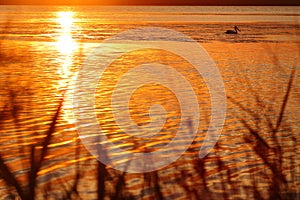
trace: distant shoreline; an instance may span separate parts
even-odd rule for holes
[[[168,7],[176,7],[180,6],[184,7],[199,6],[199,7],[203,6],[203,7],[207,6],[212,7],[210,6],[217,7],[259,7],[282,7],[300,7],[300,3],[299,5],[283,4],[285,5],[212,5],[208,4],[202,5],[182,5],[178,4],[168,5],[160,4],[162,5],[144,4],[124,4],[120,5],[116,4],[28,4],[6,4],[0,3],[0,6],[156,6],[161,7],[159,6]]]
[[[300,6],[300,1],[292,0],[267,0],[263,1],[255,0],[246,0],[242,1],[232,0],[211,0],[204,2],[204,0],[186,0],[185,2],[181,2],[174,0],[150,0],[146,1],[130,0],[116,0],[104,1],[100,2],[96,0],[47,0],[40,1],[36,0],[0,0],[0,5],[50,5],[59,6],[57,5],[70,6],[79,5],[86,6],[84,5],[91,6],[149,6]]]
[[[241,4],[223,5],[203,4],[191,4],[187,5],[175,4],[170,5],[166,4],[158,4],[160,5],[154,4],[62,4],[42,4],[44,3],[38,4],[29,4],[31,3],[23,4],[11,4],[7,3],[7,4],[0,3],[0,6],[10,5],[21,6],[166,6],[170,7],[171,6],[230,6],[256,6],[260,7],[271,6],[300,6],[300,3],[296,4],[275,4],[277,5],[271,4],[263,4],[259,5],[251,4]]]

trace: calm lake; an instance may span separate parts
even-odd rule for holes
[[[32,153],[33,146],[39,154],[54,116],[62,98],[63,102],[46,154],[38,171],[35,192],[36,199],[300,199],[300,108],[300,7],[220,7],[176,6],[172,7],[148,6],[0,6],[0,191],[0,199],[19,199],[15,185],[8,181],[5,165],[22,187],[26,188],[29,181],[28,175],[32,168],[32,161],[40,158]],[[134,162],[134,154],[159,151],[161,155],[147,164],[155,165],[170,159],[170,163],[148,173],[128,173],[116,166],[122,166],[129,169],[135,169],[146,164]],[[215,77],[199,73],[188,58],[203,60],[203,65],[212,62],[220,74],[220,81],[208,87],[207,82]],[[217,143],[204,158],[199,159],[199,151],[202,146],[209,145],[204,138],[208,135],[217,135],[220,129],[220,137],[210,140]],[[213,96],[226,110],[226,116],[217,115],[216,120],[225,121],[210,129],[210,121],[213,117],[214,108],[217,113],[222,111],[214,107]],[[149,43],[167,47],[176,46],[178,51],[184,51],[184,56],[159,48],[149,48]],[[203,57],[192,49],[185,50],[191,43],[200,45],[207,54]],[[111,165],[102,165],[96,157],[110,157]],[[132,71],[135,67],[151,63],[150,70]],[[169,66],[176,72],[155,68],[153,63]],[[140,42],[141,49],[126,51],[136,41]],[[233,30],[235,25],[241,30],[236,34],[224,34],[227,29]],[[92,118],[96,118],[97,126],[101,127],[101,133],[94,130],[95,124],[90,123]],[[213,88],[224,92],[224,98],[218,93],[214,96]],[[182,110],[180,96],[185,100],[186,110]],[[100,75],[100,65],[110,64]],[[102,44],[119,33],[114,42]],[[94,89],[90,81],[97,76]],[[91,97],[85,96],[87,91],[93,92]],[[154,78],[143,85],[139,82]],[[193,93],[185,86],[188,81]],[[106,142],[99,135],[106,135]],[[198,117],[190,119],[196,113]],[[99,153],[99,144],[103,145]],[[209,62],[202,58],[210,58]],[[178,37],[177,33],[185,34]]]

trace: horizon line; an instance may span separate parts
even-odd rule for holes
[[[184,2],[177,0],[146,0],[141,2],[140,0],[41,0],[43,1],[37,0],[0,0],[0,5],[84,5],[97,5],[102,6],[100,5],[119,6],[155,6],[300,6],[300,1],[292,0],[267,0],[263,1],[259,0],[245,0],[241,1],[235,0],[185,0]]]
[[[298,3],[285,2],[283,3],[268,3],[264,2],[260,3],[248,3],[250,2],[244,3],[230,3],[232,4],[212,3],[192,4],[193,3],[187,4],[175,3],[171,4],[163,3],[158,4],[144,3],[128,3],[124,4],[102,3],[103,4],[97,3],[52,3],[54,4],[48,3],[1,3],[0,1],[0,5],[12,5],[21,6],[30,5],[43,6],[41,5],[50,6],[300,6],[300,2]]]

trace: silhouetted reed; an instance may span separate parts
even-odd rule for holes
[[[98,167],[97,174],[98,172],[97,177],[97,194],[98,198],[96,199],[100,200],[103,200],[105,197],[105,178],[107,174],[106,167],[104,164],[99,161],[98,160],[98,164],[97,169]]]
[[[205,164],[207,157],[203,157],[205,158],[195,158],[193,162],[194,169],[197,174],[199,174],[200,179],[201,179],[203,189],[204,190],[200,191],[201,196],[205,196],[205,198],[209,200],[212,199],[211,194],[211,192],[208,186],[207,177],[207,173],[206,169]],[[195,197],[199,198],[199,194],[197,193],[195,193]],[[187,189],[184,190],[188,191]]]
[[[0,171],[3,178],[7,184],[13,186],[16,190],[21,199],[27,200],[28,199],[35,199],[35,190],[38,173],[41,168],[48,151],[48,147],[52,138],[54,131],[55,133],[55,128],[63,102],[63,98],[59,104],[50,124],[48,129],[45,134],[46,136],[41,143],[42,149],[37,151],[37,145],[32,145],[30,148],[30,168],[28,174],[28,185],[24,186],[17,180],[7,164],[0,153]],[[10,111],[13,118],[17,121],[18,117],[17,114],[20,107],[15,101],[16,95],[13,90],[9,91],[12,108]],[[4,112],[6,111],[1,111]]]
[[[261,113],[246,107],[241,103],[230,97],[227,98],[234,104],[242,111],[250,115],[252,120],[250,121],[255,123],[253,124],[249,123],[246,119],[241,118],[239,119],[249,133],[249,135],[244,135],[244,141],[248,144],[252,146],[253,151],[258,157],[262,159],[263,163],[269,168],[272,174],[271,177],[271,181],[269,184],[269,199],[283,199],[287,198],[284,196],[288,187],[288,183],[286,179],[286,175],[283,172],[283,144],[279,140],[280,136],[278,134],[284,130],[284,128],[286,132],[288,130],[287,125],[284,118],[285,112],[293,86],[296,70],[292,69],[290,73],[289,80],[287,84],[283,99],[282,98],[280,109],[278,114],[275,120],[269,115],[261,115]],[[248,88],[252,91],[251,95],[253,95],[256,101],[256,110],[265,110],[267,107],[267,111],[271,113],[276,113],[274,108],[260,98],[259,94],[254,92],[251,87]],[[257,189],[255,181],[252,182],[253,186],[253,190],[255,199],[264,199],[260,193]],[[265,135],[270,133],[271,137],[267,138],[266,139]],[[273,58],[277,65],[278,63],[277,58]],[[290,166],[291,168],[296,167],[292,164]],[[293,158],[290,158],[293,164]]]

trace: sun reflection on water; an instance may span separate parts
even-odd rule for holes
[[[62,27],[66,28],[70,28],[72,25],[74,20],[73,19],[74,13],[70,11],[66,12],[58,12],[57,14],[59,18],[59,21]]]
[[[56,47],[59,54],[58,55],[57,60],[60,66],[57,70],[57,74],[59,75],[60,79],[58,83],[59,90],[65,90],[65,99],[63,109],[63,116],[64,120],[68,122],[69,124],[73,124],[74,122],[72,111],[72,81],[74,74],[71,69],[73,68],[73,60],[75,56],[74,54],[78,48],[78,44],[73,38],[72,34],[76,31],[76,27],[74,24],[75,19],[74,16],[74,12],[70,11],[64,12],[59,12],[58,11],[56,21],[60,25],[59,34],[56,40]]]
[[[74,19],[74,12],[58,12],[57,15],[57,20],[60,25],[60,33],[59,37],[57,41],[57,47],[59,52],[66,55],[69,55],[73,53],[73,51],[77,49],[77,44],[72,37],[72,31],[75,30],[75,26],[73,25]]]

